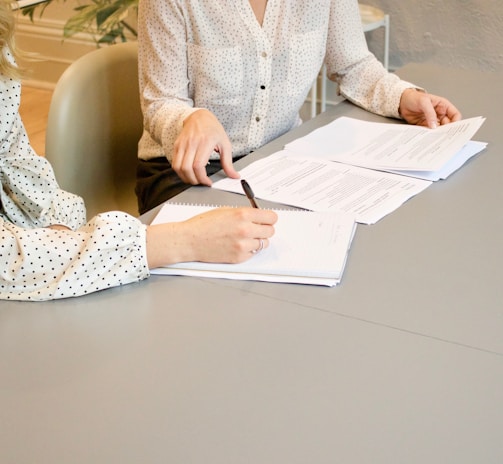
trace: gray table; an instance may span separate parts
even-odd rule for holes
[[[482,115],[488,118],[475,138],[489,143],[488,148],[447,180],[437,183],[373,226],[359,226],[341,285],[334,288],[159,276],[143,282],[76,299],[42,303],[0,303],[0,463],[24,463],[332,463],[381,464],[400,463],[503,463],[503,395],[502,210],[503,136],[498,111],[503,98],[503,75],[444,69],[426,65],[408,65],[398,74],[454,101],[466,117]],[[379,121],[383,120],[344,102],[251,155],[244,163],[278,150],[289,140],[343,115]],[[197,186],[182,194],[176,200],[230,204],[247,204],[244,197]]]

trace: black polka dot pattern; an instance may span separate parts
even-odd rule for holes
[[[147,277],[149,273],[145,257],[145,228],[139,221],[123,212],[110,212],[98,215],[76,231],[63,231],[44,228],[24,229],[1,219],[0,242],[1,267],[0,274],[0,298],[6,300],[44,300],[79,296],[104,289],[137,281]]]
[[[222,0],[207,2],[196,0],[141,0],[139,14],[139,51],[141,96],[147,130],[140,143],[139,157],[145,159],[166,155],[170,159],[174,143],[181,130],[183,120],[197,108],[207,108],[215,114],[226,130],[232,142],[234,156],[246,154],[300,124],[299,111],[324,61],[330,78],[338,82],[342,93],[355,103],[375,113],[398,118],[400,96],[404,89],[412,86],[386,71],[378,60],[368,51],[356,0],[268,0],[262,26],[257,22],[248,0]]]
[[[60,189],[55,179],[53,171],[46,159],[37,155],[32,149],[18,112],[20,99],[20,84],[0,74],[0,178],[2,187],[0,191],[0,300],[42,300],[78,296],[110,287],[140,280],[148,276],[145,245],[145,226],[133,217],[121,212],[112,212],[99,215],[85,225],[85,208],[81,198]],[[69,230],[47,229],[51,225],[65,225]]]

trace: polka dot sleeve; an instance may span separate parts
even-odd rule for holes
[[[331,2],[329,27],[328,32],[326,61],[328,77],[339,84],[339,90],[344,97],[369,111],[388,117],[400,118],[398,109],[402,92],[407,88],[416,86],[400,79],[395,74],[389,73],[368,49],[366,41],[361,25],[361,19],[357,3],[353,0],[340,0]]]
[[[98,215],[85,225],[85,207],[81,198],[59,188],[51,166],[45,158],[36,155],[31,147],[19,114],[20,83],[1,75],[0,76],[0,300],[45,300],[77,296],[136,281],[146,278],[149,274],[146,258],[146,227],[133,217],[121,212],[112,212]],[[57,224],[66,226],[71,230],[54,230],[46,227]]]
[[[0,300],[32,300],[36,301],[80,296],[107,288],[126,284],[144,279],[149,275],[146,257],[145,241],[146,227],[133,217],[121,212],[111,212],[98,215],[76,231],[65,231],[42,228],[32,229],[25,229],[0,219]]]
[[[0,74],[0,179],[2,187],[0,191],[0,216],[12,223],[24,228],[44,227],[55,224],[61,224],[73,229],[80,227],[85,221],[85,209],[83,201],[80,197],[60,189],[50,163],[44,158],[36,154],[32,148],[19,114],[19,108],[21,92],[20,83]],[[7,53],[8,59],[12,60],[11,56]]]

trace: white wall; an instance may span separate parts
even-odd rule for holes
[[[89,4],[91,0],[59,0],[49,4],[41,16],[40,14],[41,8],[36,11],[33,22],[17,11],[17,26],[16,39],[20,47],[24,50],[34,53],[38,56],[38,60],[21,63],[32,70],[27,80],[28,84],[39,87],[53,88],[58,79],[67,67],[77,58],[97,48],[95,38],[90,34],[79,34],[63,40],[63,28],[66,20],[74,14],[74,8],[80,4]],[[134,26],[136,18],[131,18],[131,22]]]
[[[454,68],[471,69],[487,71],[501,71],[503,67],[503,0],[362,0],[363,3],[378,7],[390,15],[390,67],[394,69],[410,62],[430,62]],[[378,55],[380,48],[381,40],[377,31],[368,33],[369,47]]]
[[[390,42],[389,65],[391,71],[411,62],[419,63],[428,62],[453,68],[472,69],[491,72],[503,70],[503,0],[361,0],[360,2],[379,8],[390,15]],[[366,33],[370,50],[382,61],[383,53],[384,33],[382,28]],[[327,82],[327,102],[337,102],[336,87],[332,82]]]
[[[76,0],[69,0],[65,2],[60,1],[49,5],[42,16],[37,11],[32,22],[26,17],[17,12],[17,25],[16,40],[20,48],[35,55],[35,59],[20,63],[30,70],[26,80],[31,85],[39,87],[53,88],[59,77],[69,65],[78,57],[97,48],[91,36],[81,35],[74,38],[63,40],[63,27],[67,18],[71,16],[74,7],[78,4]]]

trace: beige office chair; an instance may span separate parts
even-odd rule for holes
[[[134,215],[138,214],[136,198],[134,191],[138,142],[142,132],[142,116],[139,100],[136,41],[101,48],[86,54],[70,65],[57,83],[50,106],[46,137],[46,156],[54,168],[56,177],[62,188],[82,196],[85,201],[89,218],[99,212],[114,210],[122,210]]]

